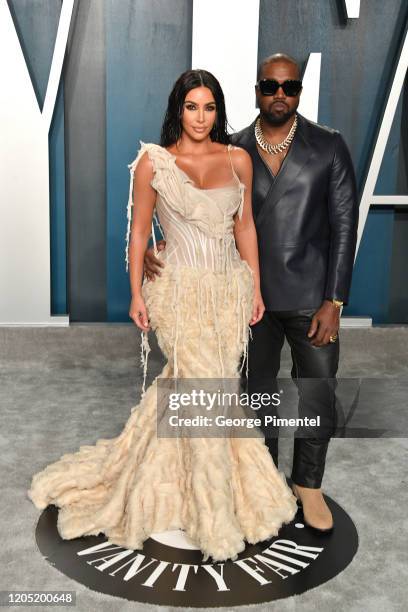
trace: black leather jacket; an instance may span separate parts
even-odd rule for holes
[[[298,113],[298,124],[294,139],[275,179],[257,150],[254,132],[254,123],[231,137],[232,143],[245,149],[251,155],[254,171],[252,200],[253,212],[258,238],[262,295],[267,310],[292,310],[318,308],[324,299],[337,299],[347,303],[349,294],[356,243],[358,220],[358,205],[355,175],[349,151],[345,142],[339,131],[310,121]]]

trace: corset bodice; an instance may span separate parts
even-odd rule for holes
[[[131,176],[129,192],[127,247],[129,238],[132,200],[133,178],[136,166],[142,155],[147,152],[153,165],[154,175],[151,183],[157,194],[155,209],[155,218],[166,240],[166,249],[158,254],[164,261],[177,265],[209,269],[215,272],[225,272],[240,265],[241,261],[235,243],[233,231],[235,215],[242,216],[245,187],[240,181],[232,166],[232,180],[224,186],[211,189],[203,189],[196,187],[186,173],[177,166],[175,156],[159,145],[141,142],[141,147],[136,158],[129,166]],[[152,223],[152,234],[154,239],[154,228]],[[227,145],[230,152],[231,145]]]

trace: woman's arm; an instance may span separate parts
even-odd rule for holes
[[[249,154],[243,149],[236,147],[233,151],[233,161],[236,172],[240,180],[245,186],[243,210],[241,220],[237,213],[234,219],[234,235],[238,251],[239,251],[241,258],[247,262],[253,272],[255,289],[253,318],[251,320],[251,324],[258,322],[262,317],[265,309],[262,300],[260,288],[260,277],[258,247],[257,236],[252,211],[252,180],[253,170],[252,161]]]
[[[129,311],[129,315],[140,329],[145,330],[149,329],[147,313],[141,291],[143,276],[143,261],[150,234],[153,214],[157,193],[150,184],[153,177],[153,165],[146,152],[141,158],[134,173],[133,192],[133,211],[129,249],[129,274],[132,299]]]

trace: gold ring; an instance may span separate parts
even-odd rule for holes
[[[329,341],[330,339],[330,343],[335,343],[337,341],[338,335],[336,334],[337,335],[330,336]]]

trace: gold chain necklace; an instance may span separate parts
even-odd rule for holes
[[[295,118],[291,128],[287,136],[282,142],[277,144],[273,144],[267,141],[264,136],[261,125],[260,118],[259,116],[255,124],[255,137],[258,144],[263,150],[270,154],[276,154],[282,152],[288,148],[294,137],[296,131],[297,125],[297,114],[295,114]]]

